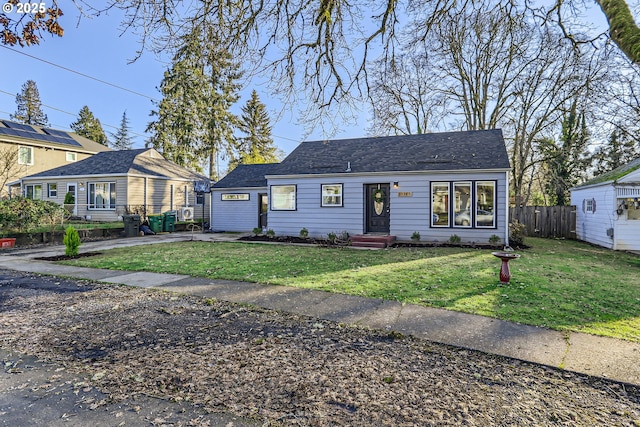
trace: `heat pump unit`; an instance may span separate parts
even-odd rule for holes
[[[192,207],[183,207],[181,210],[181,220],[184,221],[188,221],[193,220],[194,216],[194,208]]]

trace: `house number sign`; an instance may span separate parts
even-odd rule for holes
[[[411,192],[399,192],[398,195],[400,197],[412,197],[413,195],[413,193]]]
[[[247,193],[238,193],[234,194],[226,193],[221,195],[221,200],[226,201],[245,201],[249,200],[249,194]]]

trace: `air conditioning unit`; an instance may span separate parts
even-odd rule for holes
[[[189,221],[194,219],[194,208],[192,207],[183,207],[180,212],[181,214],[181,221]]]

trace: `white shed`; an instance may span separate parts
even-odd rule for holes
[[[640,250],[640,158],[571,189],[571,204],[577,206],[576,223],[577,239],[616,250]]]

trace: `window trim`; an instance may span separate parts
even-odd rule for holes
[[[451,181],[430,181],[430,191],[431,209],[430,222],[430,228],[451,228]],[[447,186],[447,199],[446,203],[447,211],[447,224],[437,225],[439,224],[434,224],[433,219],[434,212],[433,211],[434,202],[433,198],[435,186]]]
[[[97,181],[95,182],[89,182],[87,185],[88,189],[87,194],[87,210],[98,210],[102,211],[109,210],[116,210],[116,200],[117,196],[116,189],[116,181]],[[95,198],[95,189],[96,185],[104,185],[108,185],[108,197],[109,195],[108,203],[103,203],[103,205],[108,205],[108,207],[96,207]]]
[[[270,210],[275,211],[297,211],[297,184],[278,184],[276,185],[270,185],[269,190]],[[293,208],[279,208],[275,206],[276,199],[273,195],[273,189],[281,187],[293,187]]]
[[[77,160],[77,154],[78,153],[74,152],[67,151],[65,155],[66,161],[69,162],[76,162]],[[70,159],[70,156],[74,158]]]
[[[25,187],[24,193],[24,197],[33,200],[43,200],[43,197],[42,184],[26,184]],[[34,197],[36,196],[36,187],[40,187],[40,197],[38,198]],[[31,197],[28,197],[28,188],[30,187],[32,188],[31,193]]]
[[[321,190],[320,195],[321,203],[321,207],[344,207],[344,183],[335,183],[333,184],[321,184]],[[329,195],[325,195],[325,187],[339,187],[339,193]],[[334,197],[339,198],[339,203],[325,203],[325,197]]]
[[[48,182],[47,187],[48,198],[57,198],[57,183],[49,183]],[[52,186],[56,188],[52,190]],[[55,191],[55,195],[54,193]]]
[[[452,199],[452,210],[453,222],[452,227],[457,228],[468,229],[473,228],[475,216],[475,208],[474,210],[475,201],[474,188],[473,181],[467,180],[462,181],[452,181],[452,193],[455,197],[456,187],[456,186],[460,187],[465,186],[469,186],[469,195],[470,205],[468,210],[469,212],[469,225],[456,224],[456,216],[465,211],[467,209],[461,209],[459,212],[455,210],[457,201],[454,196]]]
[[[497,218],[496,214],[497,208],[496,203],[497,185],[497,181],[493,180],[479,180],[474,182],[474,201],[475,205],[474,214],[474,219],[473,223],[475,228],[482,229],[495,229],[496,227]],[[493,204],[491,212],[493,213],[493,221],[491,226],[484,225],[479,225],[478,222],[478,194],[479,196],[478,188],[479,184],[484,185],[492,184],[493,192]]]
[[[28,146],[19,146],[18,149],[18,164],[21,165],[25,165],[30,166],[34,165],[34,147]],[[21,159],[23,158],[21,151],[23,150],[28,150],[29,152],[29,161],[25,162]]]

